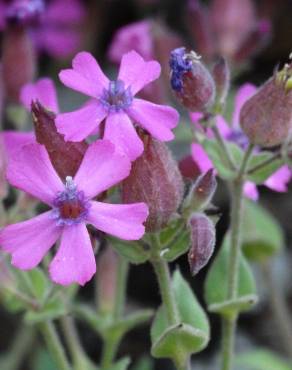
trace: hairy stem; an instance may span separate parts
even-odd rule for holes
[[[89,361],[87,361],[87,357],[81,345],[75,325],[73,318],[69,316],[65,316],[61,318],[61,323],[65,339],[73,362],[73,368],[76,370],[87,370]]]
[[[170,325],[174,325],[178,323],[178,312],[174,296],[172,287],[170,274],[167,262],[160,256],[159,249],[159,241],[158,236],[152,236],[152,246],[151,244],[152,251],[152,255],[151,262],[155,271],[162,299],[163,304],[164,304],[167,316],[168,322]]]
[[[53,360],[54,360],[58,370],[71,370],[71,366],[69,364],[62,344],[52,321],[46,321],[39,324],[39,328],[45,340],[48,349],[51,355]]]
[[[124,310],[125,304],[126,293],[128,272],[129,270],[129,264],[127,260],[123,257],[119,257],[119,261],[117,274],[116,287],[115,299],[114,310],[112,316],[113,323],[117,322],[122,318]],[[116,355],[121,338],[119,335],[106,335],[103,339],[103,346],[102,353],[100,369],[103,370],[111,369],[113,361]]]
[[[228,283],[227,298],[228,300],[235,299],[237,296],[238,281],[239,273],[240,250],[241,246],[240,240],[241,224],[243,204],[243,189],[245,172],[254,146],[250,145],[245,153],[236,178],[232,181],[231,186],[231,240],[228,271]],[[237,319],[237,315],[233,315],[232,317],[223,317],[222,326],[222,370],[231,370],[232,368],[234,346],[236,326]]]
[[[231,154],[221,135],[221,134],[216,125],[212,125],[212,130],[216,139],[220,146],[222,151],[223,156],[224,155],[229,167],[233,170],[237,169]]]

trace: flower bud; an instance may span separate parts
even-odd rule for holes
[[[3,37],[3,53],[2,57],[3,73],[3,79],[6,98],[11,101],[18,102],[20,89],[25,84],[33,80],[36,70],[36,59],[35,50],[30,36],[26,28],[20,25],[14,24],[7,27]]]
[[[207,69],[200,61],[200,57],[194,52],[186,53],[185,48],[181,47],[176,49],[171,52],[170,62],[169,62],[171,70],[171,86],[182,105],[184,105],[187,109],[195,111],[205,111],[214,103],[215,93],[215,84],[211,75]]]
[[[191,236],[191,247],[188,254],[188,261],[190,266],[191,274],[194,275],[198,273],[208,262],[213,253],[216,240],[216,234],[215,227],[213,223],[205,214],[201,213],[193,213],[190,217],[188,221],[188,226],[190,230]]]
[[[118,256],[114,250],[108,246],[101,253],[97,258],[97,292],[99,312],[103,313],[112,312],[114,308],[115,300],[117,285],[117,273],[119,260]]]
[[[268,80],[243,106],[240,113],[240,124],[242,129],[249,139],[251,143],[266,147],[271,147],[282,144],[288,136],[291,130],[292,122],[292,65],[291,63],[284,66],[282,70],[275,73],[273,77]]]
[[[224,103],[229,90],[230,84],[230,69],[228,64],[225,58],[221,57],[214,66],[213,69],[213,77],[215,82],[217,95],[216,97],[219,102]]]
[[[199,166],[195,163],[191,155],[188,155],[180,160],[179,163],[179,170],[183,177],[189,180],[193,180],[197,178],[201,173]]]
[[[74,176],[78,169],[88,146],[85,141],[79,142],[75,142],[65,141],[63,135],[57,132],[55,124],[55,113],[48,111],[38,102],[32,102],[32,110],[33,120],[37,142],[45,146],[48,152],[50,158],[55,169],[61,178],[64,179],[68,176]]]
[[[212,199],[217,187],[217,183],[215,174],[212,168],[205,173],[199,176],[192,187],[184,202],[184,208],[192,210],[200,211],[205,209],[209,204]]]
[[[144,143],[144,152],[132,165],[132,169],[128,178],[123,182],[122,193],[124,203],[145,202],[149,208],[149,215],[145,223],[146,231],[151,232],[157,231],[166,226],[171,217],[177,210],[182,200],[184,188],[182,177],[179,171],[176,163],[166,145],[162,142],[156,141],[150,136],[144,133],[140,135]]]

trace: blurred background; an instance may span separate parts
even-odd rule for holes
[[[0,60],[3,72],[2,81],[6,91],[5,98],[4,128],[26,130],[31,126],[30,117],[23,115],[11,120],[11,113],[17,102],[17,86],[34,78],[49,76],[56,82],[61,111],[68,111],[80,106],[84,100],[77,94],[64,88],[58,80],[57,75],[60,69],[70,66],[72,57],[77,51],[86,50],[93,53],[107,74],[114,76],[123,53],[134,48],[147,59],[157,59],[162,65],[162,76],[144,94],[148,99],[158,103],[167,102],[181,111],[181,123],[177,130],[177,138],[171,147],[178,161],[190,153],[190,143],[186,140],[185,129],[189,123],[188,113],[177,105],[169,87],[168,57],[171,50],[180,46],[195,50],[206,64],[212,66],[219,56],[225,56],[232,67],[232,92],[244,82],[252,82],[258,86],[271,76],[275,67],[288,61],[292,48],[292,0],[262,0],[254,1],[216,0],[212,1],[172,0],[89,0],[76,2],[65,1],[66,6],[54,12],[47,11],[56,1],[47,1],[42,19],[25,24],[34,43],[35,64],[33,68],[29,64],[31,59],[20,56],[22,51],[17,48],[17,36],[11,32],[15,19],[5,19],[6,9],[11,5],[11,1],[3,1],[0,5]],[[237,351],[245,351],[255,347],[270,348],[280,355],[287,356],[287,350],[275,321],[275,310],[273,300],[279,291],[283,292],[291,312],[292,304],[291,276],[292,266],[291,258],[292,236],[291,220],[292,204],[291,193],[276,193],[260,186],[260,201],[275,217],[284,229],[286,248],[270,261],[272,269],[257,265],[253,266],[257,281],[260,302],[252,311],[240,317],[237,343]],[[156,280],[150,265],[131,266],[128,284],[128,310],[138,307],[158,307],[160,300]],[[149,361],[150,340],[149,325],[134,330],[125,337],[119,350],[119,356],[130,355],[133,360],[133,369],[173,369],[170,361]],[[25,332],[21,340],[29,343],[21,358],[18,368],[24,370],[54,370],[53,365],[47,353],[42,350],[42,339],[36,335]],[[218,316],[210,314],[212,332],[209,347],[193,359],[194,369],[215,370],[220,342],[220,322]],[[4,355],[15,342],[15,335],[23,315],[13,315],[2,305],[0,311],[0,355]],[[228,226],[229,199],[224,184],[220,183],[214,202],[222,214],[217,226],[218,246]],[[203,293],[203,283],[208,270],[208,266],[193,279],[190,274],[186,255],[173,263],[172,268],[179,266],[185,278],[189,280],[200,301],[204,306]],[[97,362],[100,356],[101,344],[96,334],[84,324],[78,323],[82,341],[90,357]],[[94,285],[90,283],[80,291],[80,300],[92,301]],[[227,117],[232,110],[232,93],[227,105]],[[14,74],[15,79],[11,81],[11,70],[18,71],[19,77]]]

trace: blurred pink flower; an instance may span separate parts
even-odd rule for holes
[[[216,123],[223,138],[228,141],[234,142],[244,149],[248,146],[248,139],[242,131],[239,124],[239,116],[241,108],[246,101],[256,92],[256,88],[253,84],[245,83],[238,91],[235,97],[235,104],[231,122],[231,126],[225,121],[224,117],[220,115],[216,117]],[[287,165],[285,165],[280,168],[263,183],[266,187],[278,192],[287,192],[287,185],[291,179],[292,175],[291,171]],[[209,169],[214,167],[206,152],[200,144],[194,143],[192,146],[192,155],[193,159],[202,172],[205,172]],[[247,180],[244,185],[244,192],[245,196],[253,200],[257,200],[259,196],[256,184]],[[189,114],[192,121],[197,128],[199,124],[199,120],[204,116],[199,112],[194,112]],[[213,137],[212,131],[208,128],[207,132],[207,136],[211,138]]]
[[[51,279],[55,282],[64,285],[76,282],[83,285],[92,278],[96,270],[96,264],[90,239],[86,226],[87,222],[104,232],[126,240],[136,240],[142,237],[145,229],[142,223],[146,220],[148,213],[147,206],[143,203],[127,204],[110,204],[91,200],[97,195],[116,184],[128,176],[131,168],[128,158],[115,152],[114,145],[107,141],[98,140],[89,147],[74,178],[68,176],[64,185],[54,169],[49,159],[48,153],[42,145],[36,144],[26,145],[11,158],[8,166],[7,175],[8,181],[14,186],[41,200],[53,209],[35,217],[30,220],[7,226],[0,231],[0,244],[4,250],[12,255],[12,264],[20,269],[27,270],[31,269],[38,265],[42,259],[59,238],[61,238],[60,246],[49,267]]]
[[[139,125],[157,139],[161,141],[168,141],[173,139],[174,135],[171,130],[177,125],[179,116],[176,110],[169,106],[159,105],[133,97],[145,86],[159,77],[160,73],[160,64],[155,61],[146,62],[137,52],[131,51],[123,56],[118,75],[117,80],[111,81],[105,76],[91,53],[83,52],[77,54],[72,63],[72,69],[62,70],[59,75],[62,82],[68,87],[87,95],[91,98],[85,106],[76,111],[57,115],[56,125],[59,132],[65,135],[65,140],[76,141],[81,141],[94,132],[105,118],[104,138],[113,142],[118,150],[126,154],[133,161],[143,153],[143,143],[136,132],[133,122]]]
[[[212,0],[208,8],[199,0],[188,0],[187,21],[188,26],[196,44],[196,51],[202,54],[206,58],[212,58],[219,54],[225,57],[230,61],[239,63],[245,61],[258,51],[265,45],[271,34],[271,21],[265,18],[261,19],[257,16],[255,2],[252,0]]]
[[[129,24],[120,28],[115,34],[109,48],[108,52],[108,56],[109,60],[115,63],[120,63],[123,55],[129,51],[134,50],[141,55],[144,59],[149,60],[154,58],[153,44],[152,29],[152,22],[149,20],[144,20]]]
[[[25,24],[29,29],[32,37],[38,49],[46,52],[54,57],[61,58],[65,58],[77,52],[81,46],[81,26],[86,14],[84,4],[79,0],[54,0],[50,1],[40,0],[14,0],[9,3],[0,2],[0,30],[5,28],[8,19],[10,18]]]

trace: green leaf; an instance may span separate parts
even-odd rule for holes
[[[230,180],[234,179],[236,175],[236,171],[232,170],[226,160],[224,154],[222,154],[222,150],[218,142],[213,140],[203,140],[202,144],[209,157],[221,178],[226,180]],[[239,146],[233,143],[225,142],[226,145],[236,165],[237,164],[241,163],[243,156],[243,152]]]
[[[29,324],[33,324],[42,322],[48,320],[53,320],[58,318],[66,314],[67,312],[64,303],[60,298],[59,295],[56,295],[50,299],[42,308],[37,311],[30,311],[25,314],[25,321]]]
[[[242,246],[243,252],[248,259],[253,260],[260,261],[270,257],[279,252],[282,247],[283,247],[284,241],[283,231],[275,218],[265,209],[257,203],[251,201],[245,200],[244,206],[242,240]]]
[[[143,245],[138,242],[121,240],[113,237],[107,237],[110,242],[112,246],[116,251],[118,253],[129,261],[134,264],[138,264],[145,263],[149,258],[149,251],[145,249]]]
[[[176,237],[177,235],[184,227],[185,222],[182,218],[179,218],[172,220],[166,227],[162,229],[159,235],[160,241],[160,243],[163,248],[168,246]]]
[[[175,325],[168,325],[165,307],[162,305],[157,313],[151,328],[151,333],[152,345],[151,352],[154,357],[161,358],[171,358],[177,364],[183,365],[192,353],[196,353],[205,348],[209,340],[209,323],[206,315],[188,284],[183,278],[178,269],[174,274],[173,281],[173,289],[179,315],[179,322]]]
[[[38,268],[34,268],[34,269],[27,272],[29,280],[30,280],[32,291],[33,296],[39,301],[37,302],[44,302],[47,296],[49,289],[52,286],[46,276],[42,270]]]
[[[278,160],[273,160],[270,164],[266,165],[258,170],[254,171],[250,174],[247,177],[248,180],[253,182],[257,184],[261,184],[266,180],[278,169],[282,166],[284,162],[283,160],[279,158]],[[252,156],[250,160],[249,159],[248,171],[254,168],[260,164],[271,159],[274,155],[274,153],[265,151],[263,151],[256,155]]]
[[[113,365],[111,366],[111,370],[126,370],[128,367],[131,361],[128,357],[124,357],[126,358],[123,358],[117,362]]]
[[[237,356],[235,360],[237,366],[243,366],[247,370],[292,370],[292,365],[285,361],[277,355],[270,351],[264,349],[260,349],[241,354]]]
[[[138,362],[133,368],[133,370],[150,370],[154,369],[154,365],[153,360],[149,357],[145,357],[138,361]]]
[[[222,315],[232,315],[238,312],[247,310],[257,301],[255,281],[251,269],[243,255],[240,252],[239,271],[239,279],[236,299],[232,300],[227,300],[228,286],[229,256],[230,247],[230,239],[229,235],[226,235],[220,250],[217,255],[208,273],[205,283],[205,299],[208,305],[208,310],[211,312],[216,312]]]

